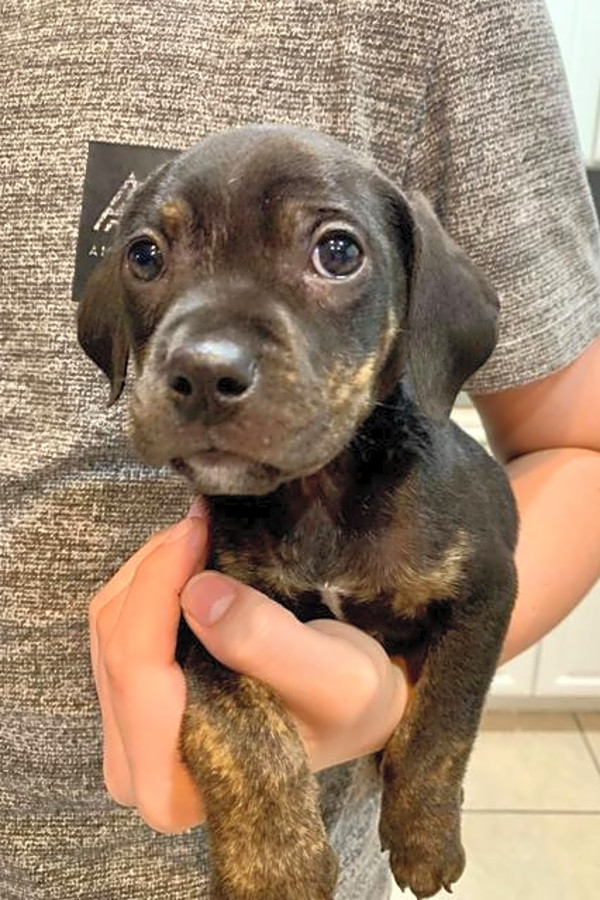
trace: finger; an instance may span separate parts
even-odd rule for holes
[[[112,703],[111,688],[110,680],[102,661],[100,659],[96,679],[101,712],[103,739],[103,774],[106,788],[115,801],[123,806],[135,806],[135,793],[131,768]]]
[[[99,616],[94,621],[90,616],[90,645],[92,669],[101,711],[103,742],[103,773],[106,786],[114,800],[124,806],[134,806],[134,795],[131,771],[119,729],[117,725],[111,700],[111,688],[101,652],[102,639],[107,640],[112,634],[126,596],[126,588],[103,607]]]
[[[113,633],[104,650],[109,674],[120,682],[140,665],[146,663],[158,666],[171,664],[174,660],[180,613],[179,594],[197,568],[204,564],[207,550],[207,523],[203,520],[194,517],[179,523],[168,538],[158,545],[139,565],[131,581]]]
[[[201,795],[189,772],[182,762],[179,753],[179,735],[186,699],[185,679],[180,668],[175,663],[168,668],[146,665],[137,668],[133,677],[128,680],[126,692],[113,693],[114,713],[130,767],[135,806],[146,822],[155,830],[171,833],[180,832],[201,823],[205,818]]]
[[[394,697],[399,685],[385,652],[375,641],[351,626],[336,622],[322,622],[311,627],[303,625],[288,611],[259,592],[219,573],[205,572],[193,578],[182,592],[182,605],[187,622],[210,652],[225,664],[236,670],[263,680],[276,690],[293,713],[308,722],[336,727],[340,725],[348,726],[350,718],[364,714],[385,685],[385,700],[400,708],[402,699]]]
[[[148,824],[156,830],[173,833],[198,825],[204,820],[204,810],[199,792],[179,758],[178,738],[185,700],[183,677],[177,666],[134,669],[127,665],[127,674],[106,671],[101,650],[112,637],[128,592],[126,588],[104,607],[97,621],[100,638],[97,642],[98,651],[94,666],[102,716],[104,740],[103,766],[105,782],[110,795],[123,806],[135,806]]]
[[[97,606],[93,612],[90,604],[89,624],[90,630],[90,646],[92,666],[94,676],[97,681],[98,663],[101,653],[101,646],[107,646],[113,634],[127,595],[127,587],[124,587],[121,591],[101,606]]]
[[[93,618],[98,614],[101,608],[117,594],[127,587],[140,563],[158,546],[164,541],[169,532],[180,523],[176,523],[175,525],[157,532],[124,563],[110,580],[99,590],[90,603],[90,613]]]
[[[101,638],[107,643],[113,631],[119,616],[126,595],[125,590],[132,580],[139,565],[159,546],[167,540],[172,539],[183,529],[184,534],[187,528],[186,519],[157,533],[131,557],[102,590],[97,593],[90,603],[89,612],[89,620],[91,644],[92,666],[95,666],[99,636],[98,631],[102,632]],[[195,518],[202,518],[202,512],[204,508],[202,501],[196,500],[192,505],[189,515]],[[112,602],[118,597],[117,604]]]
[[[139,565],[161,544],[172,536],[177,528],[186,520],[184,519],[156,533],[125,562],[110,580],[95,596],[91,605],[91,610],[93,614],[114,596],[130,583]],[[206,518],[206,505],[198,498],[192,505],[188,516],[194,518]]]
[[[372,657],[373,652],[377,653],[376,666],[383,659],[383,668],[379,669],[380,677],[378,688],[372,696],[364,695],[365,704],[361,713],[360,707],[355,709],[356,717],[353,721],[349,718],[347,730],[329,731],[327,740],[323,740],[323,734],[308,732],[305,737],[313,768],[317,770],[382,750],[403,717],[410,699],[410,689],[404,666],[389,658],[381,646],[366,634],[341,622],[329,620],[319,620],[308,623],[308,627],[315,629],[344,641],[350,641],[367,656]],[[343,688],[340,683],[340,692],[349,692],[354,696],[353,682],[351,681]]]
[[[185,702],[185,684],[182,673],[174,661],[177,629],[180,615],[179,592],[194,571],[203,563],[206,549],[206,523],[196,519],[182,523],[141,562],[127,588],[102,608],[95,622],[98,638],[98,670],[106,732],[105,771],[108,785],[116,799],[135,805],[145,820],[155,829],[170,832],[179,831],[199,823],[203,816],[201,798],[178,754],[178,738]]]

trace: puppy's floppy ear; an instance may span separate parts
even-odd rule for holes
[[[409,385],[417,403],[430,418],[441,422],[448,417],[457,394],[465,382],[489,357],[497,341],[498,297],[482,272],[451,239],[442,227],[433,210],[423,195],[415,193],[407,199],[400,197],[404,209],[396,213],[407,218],[400,228],[400,237],[408,267],[408,310],[404,327],[407,331],[407,372]]]
[[[120,260],[118,254],[110,250],[102,261],[97,265],[87,281],[82,299],[79,306],[77,321],[79,342],[86,353],[104,372],[111,382],[111,390],[109,406],[116,402],[124,387],[128,360],[129,344],[124,320],[123,287],[120,272]]]

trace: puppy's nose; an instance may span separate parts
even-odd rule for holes
[[[198,415],[211,421],[215,421],[232,412],[245,400],[255,381],[258,364],[251,352],[236,342],[225,338],[217,339],[207,339],[178,346],[171,354],[168,363],[168,382],[173,398],[182,412],[188,415]]]

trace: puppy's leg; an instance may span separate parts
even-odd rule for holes
[[[469,755],[475,738],[486,693],[493,675],[512,608],[513,587],[511,583],[498,591],[498,596],[486,599],[474,597],[454,608],[448,626],[430,645],[405,716],[384,750],[382,768],[384,785],[380,833],[383,849],[390,849],[390,865],[400,888],[410,887],[417,898],[431,897],[443,887],[449,890],[462,873],[465,861],[460,835],[460,810],[462,803],[462,783]]]
[[[226,669],[199,647],[194,647],[187,662],[188,703],[182,727],[181,742],[182,755],[203,793],[210,836],[212,873],[211,896],[216,900],[332,900],[337,876],[337,860],[328,843],[319,809],[316,781],[310,771],[304,747],[293,721],[277,696],[264,684]]]

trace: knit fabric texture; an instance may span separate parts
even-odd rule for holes
[[[153,833],[133,811],[117,807],[106,794],[102,781],[100,717],[89,665],[87,621],[88,598],[150,534],[184,514],[187,492],[170,473],[149,470],[134,459],[128,444],[125,403],[106,410],[107,384],[77,346],[71,291],[90,142],[183,150],[210,132],[249,122],[290,122],[326,131],[371,156],[399,185],[425,191],[452,236],[485,270],[501,294],[501,337],[495,355],[470,383],[472,391],[493,391],[539,378],[571,362],[600,331],[599,245],[561,66],[542,0],[271,0],[118,0],[84,4],[70,0],[10,0],[2,4],[0,156],[3,237],[0,270],[1,449],[0,454],[0,900],[196,900],[207,895],[208,850],[202,828],[177,837]],[[390,893],[387,869],[377,841],[378,790],[374,765],[367,760],[327,771],[320,778],[325,819],[342,864],[336,900],[382,900]]]

